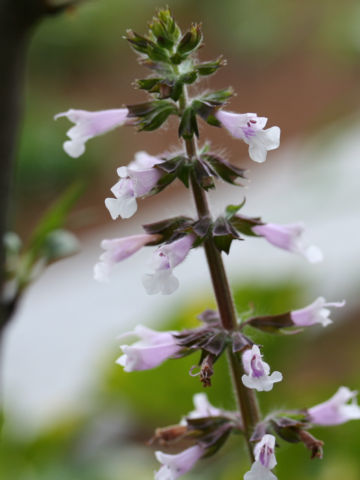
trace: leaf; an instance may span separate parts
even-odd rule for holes
[[[221,106],[225,104],[233,94],[233,88],[229,87],[227,88],[211,92],[204,95],[199,98],[200,101],[203,101],[209,103],[213,105]]]
[[[161,9],[153,19],[149,26],[150,32],[156,40],[159,45],[170,50],[180,38],[181,32],[179,28],[171,14],[170,10],[167,8],[165,9]]]
[[[153,92],[156,87],[162,79],[160,78],[147,78],[145,79],[141,79],[136,81],[138,88],[148,91]]]
[[[185,139],[191,139],[194,134],[199,138],[199,133],[195,113],[191,105],[187,108],[186,108],[182,115],[181,121],[180,123],[178,132],[179,136]]]
[[[227,344],[227,333],[223,331],[220,331],[211,336],[207,339],[202,342],[199,343],[199,347],[208,352],[219,357],[221,354],[224,350]]]
[[[197,317],[202,323],[210,324],[215,322],[219,322],[220,320],[218,311],[216,311],[211,309],[207,309],[197,316]]]
[[[301,441],[300,433],[303,428],[306,427],[306,424],[300,421],[294,420],[290,418],[284,417],[278,417],[271,420],[271,425],[277,434],[284,440],[290,443],[297,443]]]
[[[161,243],[170,239],[176,234],[183,233],[189,228],[190,228],[194,221],[191,218],[183,216],[174,217],[150,224],[143,225],[145,232],[151,234],[160,234],[164,237],[157,243]]]
[[[177,114],[177,109],[176,105],[165,100],[156,102],[157,104],[155,109],[142,117],[138,124],[140,131],[152,131],[158,129],[167,119],[171,114]]]
[[[230,250],[231,244],[234,239],[243,240],[238,233],[227,220],[223,217],[218,217],[215,222],[213,228],[212,234],[214,239],[215,244],[219,251],[223,251],[228,254]]]
[[[162,190],[177,178],[188,188],[189,184],[189,167],[186,162],[187,158],[179,155],[160,164],[156,165],[156,168],[166,173],[159,180],[156,186],[151,190],[150,194],[158,193]]]
[[[3,239],[3,243],[5,248],[6,254],[15,255],[19,253],[21,249],[22,245],[22,242],[19,236],[14,232],[6,232],[4,235]]]
[[[187,159],[188,158],[182,155],[177,155],[179,156],[174,157],[163,162],[157,165],[157,167],[164,171],[168,173],[175,173],[186,161]]]
[[[241,332],[237,331],[233,331],[231,334],[232,345],[232,349],[233,353],[237,353],[242,352],[245,348],[250,347],[251,347],[252,343],[248,338],[244,336]]]
[[[197,115],[201,116],[208,124],[219,127],[222,125],[217,119],[215,115],[218,109],[227,103],[228,100],[233,93],[232,89],[228,88],[225,89],[208,93],[197,98],[192,101],[192,106]]]
[[[261,422],[256,425],[252,434],[250,438],[250,442],[259,442],[267,432],[268,430],[268,426],[266,421],[262,422]]]
[[[43,247],[47,237],[52,231],[60,229],[65,223],[68,215],[72,207],[73,207],[84,191],[84,183],[76,183],[69,188],[48,210],[39,222],[31,236],[27,249],[32,257],[37,257],[41,251]]]
[[[146,56],[151,60],[157,62],[164,62],[166,63],[170,61],[169,55],[167,49],[160,45],[155,42],[149,38],[138,34],[132,30],[128,30],[126,39],[128,40],[134,50],[142,55]]]
[[[228,205],[225,210],[225,215],[228,220],[232,220],[230,219],[244,206],[246,202],[246,198],[244,196],[244,199],[240,204],[236,205]]]
[[[290,328],[295,326],[291,318],[290,312],[279,315],[267,316],[262,316],[251,318],[245,323],[255,328],[268,333],[284,333],[280,331],[285,328]],[[302,330],[297,330],[296,333],[297,333]]]
[[[197,72],[193,70],[183,74],[179,77],[179,82],[181,82],[183,84],[190,84],[194,83],[197,79]]]
[[[213,171],[211,167],[204,162],[199,158],[194,161],[193,166],[194,172],[194,176],[197,182],[204,190],[208,190],[215,187],[214,178],[212,177],[216,176],[216,172]]]
[[[128,115],[129,118],[137,117],[141,118],[155,111],[159,106],[163,104],[163,102],[159,101],[152,101],[150,102],[141,103],[139,104],[127,105],[127,108],[129,112]]]
[[[177,47],[176,52],[171,58],[172,62],[176,64],[180,64],[183,61],[193,52],[198,49],[201,44],[203,36],[202,37],[201,26],[198,24],[193,24],[188,32],[185,33],[181,39]]]
[[[202,240],[206,237],[209,231],[211,224],[211,219],[207,217],[203,217],[197,221],[193,224],[193,230],[196,235]]]
[[[176,174],[174,173],[170,173],[168,174],[162,175],[162,176],[158,181],[157,183],[146,196],[151,196],[159,193],[160,192],[172,183],[176,178]]]
[[[229,183],[242,186],[236,181],[240,178],[246,178],[245,175],[246,170],[235,166],[228,162],[228,161],[217,155],[211,154],[202,154],[201,159],[211,166],[213,170],[220,177],[225,181]]]
[[[249,217],[242,215],[233,215],[230,220],[230,222],[234,228],[245,235],[250,236],[258,236],[253,232],[252,227],[263,224],[260,217]]]
[[[219,57],[219,58],[213,61],[211,61],[195,64],[195,68],[201,76],[207,76],[216,73],[219,68],[226,65],[226,61],[224,60],[222,56]]]
[[[72,255],[78,252],[80,245],[78,240],[75,235],[70,232],[66,230],[59,229],[51,232],[45,238],[41,252],[41,257],[45,258],[47,263],[53,262]]]

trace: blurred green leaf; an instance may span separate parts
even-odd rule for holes
[[[76,253],[79,249],[80,244],[78,240],[75,235],[66,230],[58,229],[52,231],[45,237],[41,253],[48,263],[70,256]]]
[[[68,188],[68,189],[48,210],[40,220],[31,236],[28,246],[28,250],[34,258],[37,256],[43,248],[46,241],[46,237],[53,231],[61,228],[65,224],[68,215],[71,209],[83,193],[85,188],[83,183],[76,183]]]

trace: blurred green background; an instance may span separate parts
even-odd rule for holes
[[[19,149],[14,208],[14,226],[26,235],[45,205],[75,180],[84,178],[89,186],[73,218],[72,227],[80,233],[101,226],[106,220],[102,205],[117,166],[128,163],[136,149],[163,150],[177,137],[171,131],[140,135],[121,129],[88,144],[87,155],[75,160],[67,158],[60,146],[69,125],[64,121],[52,122],[53,115],[69,108],[99,109],[119,107],[142,100],[144,94],[131,88],[131,81],[142,74],[134,55],[122,37],[128,27],[143,33],[159,2],[151,0],[112,0],[90,1],[75,11],[41,24],[35,34],[29,54],[24,121]],[[260,0],[167,0],[182,28],[192,21],[202,21],[206,44],[200,55],[205,59],[224,54],[229,64],[204,86],[218,88],[232,84],[237,94],[230,107],[237,112],[253,111],[270,116],[272,125],[281,125],[283,144],[297,137],[312,135],[336,120],[346,120],[359,111],[360,49],[360,3],[355,1],[320,0],[316,1]],[[34,436],[25,435],[20,427],[8,430],[0,450],[0,478],[16,480],[105,480],[150,479],[157,466],[147,442],[156,427],[176,423],[184,413],[192,409],[191,396],[200,390],[199,381],[186,373],[198,359],[193,357],[168,362],[154,371],[126,374],[117,366],[112,367],[117,351],[110,351],[101,363],[91,395],[91,401],[81,414],[70,412]],[[286,379],[271,392],[259,396],[263,412],[280,407],[299,408],[312,405],[330,397],[341,383],[356,388],[359,384],[359,368],[357,311],[349,310],[338,327],[285,338],[256,336],[273,368],[282,371]],[[356,480],[360,479],[359,424],[354,422],[332,429],[319,429],[313,433],[325,441],[325,461],[310,461],[308,452],[300,445],[281,444],[276,472],[279,479]],[[247,310],[252,302],[260,314],[276,313],[304,305],[306,286],[292,278],[281,282],[257,284],[243,282],[235,288],[238,311]],[[187,478],[233,480],[241,478],[248,468],[245,449],[235,437],[217,457],[201,463]],[[175,305],[176,316],[164,313],[161,326],[165,329],[194,325],[196,315],[211,304],[211,295],[200,287],[187,306]],[[232,408],[233,402],[226,365],[220,362],[216,367],[213,388],[207,393],[215,405]],[[242,156],[247,152],[244,145],[227,143],[227,150]],[[220,140],[220,133],[215,130],[212,139]]]

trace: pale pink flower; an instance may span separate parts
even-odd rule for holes
[[[332,323],[332,321],[329,317],[331,312],[327,307],[335,307],[339,308],[345,306],[345,300],[341,302],[328,302],[322,297],[318,297],[313,303],[301,309],[296,310],[292,311],[290,315],[293,322],[296,326],[304,327],[313,325],[318,323],[323,325],[325,327]]]
[[[90,139],[94,137],[105,133],[119,126],[132,122],[132,120],[127,117],[128,113],[128,108],[123,108],[119,109],[115,109],[98,111],[91,112],[82,110],[69,109],[68,111],[57,114],[54,118],[55,120],[61,117],[66,117],[76,125],[68,130],[67,135],[70,139],[64,142],[63,147],[66,153],[73,158],[77,158],[83,154],[85,150],[85,143]]]
[[[276,466],[277,462],[275,456],[275,445],[276,441],[274,436],[270,434],[265,434],[259,442],[255,445],[254,452],[255,460],[260,462],[263,466],[271,470]]]
[[[193,401],[195,409],[185,416],[187,418],[194,419],[196,418],[211,417],[221,416],[223,412],[222,410],[213,406],[209,401],[205,393],[198,393],[193,396]]]
[[[130,337],[136,337],[140,339],[131,345],[123,344],[120,347],[123,353],[115,362],[122,366],[126,372],[151,369],[161,364],[167,359],[180,351],[181,347],[177,345],[174,335],[178,332],[158,332],[139,324],[132,332],[127,332],[119,337],[120,340],[124,340]]]
[[[120,218],[130,218],[136,212],[137,208],[136,198],[147,195],[156,185],[163,174],[160,170],[154,167],[158,164],[164,161],[159,158],[150,155],[142,151],[135,154],[135,160],[126,167],[121,167],[117,169],[120,180],[110,189],[116,198],[106,198],[105,204],[111,215],[112,219]]]
[[[192,469],[197,462],[205,453],[204,449],[197,445],[196,445],[174,455],[166,454],[160,451],[154,452],[157,459],[162,465],[159,471],[156,472],[155,476],[155,480],[175,480]]]
[[[244,480],[277,480],[277,477],[268,469],[262,465],[259,461],[255,461],[251,466],[251,470],[244,474]]]
[[[346,387],[340,387],[333,397],[326,401],[309,409],[308,410],[309,417],[311,422],[318,425],[329,426],[341,424],[353,419],[360,419],[360,408],[356,402],[357,391],[352,391]],[[350,405],[348,402],[351,400]]]
[[[270,367],[266,362],[262,361],[262,357],[258,345],[253,345],[252,349],[246,349],[242,356],[243,367],[246,373],[242,377],[243,384],[248,388],[255,389],[258,391],[269,391],[273,389],[273,384],[281,381],[283,377],[281,373],[277,371],[273,372],[270,376]]]
[[[267,241],[273,245],[285,250],[302,255],[304,257],[311,263],[317,263],[323,259],[322,253],[318,247],[313,245],[309,245],[303,238],[304,228],[303,224],[299,223],[283,225],[270,223],[259,225],[252,227],[253,232],[258,235],[265,237]]]
[[[259,442],[255,446],[254,451],[255,461],[252,465],[251,470],[244,475],[244,480],[276,480],[277,477],[270,471],[275,467],[277,463],[275,455],[275,446],[276,440],[274,436],[269,434],[265,434]]]
[[[192,247],[196,237],[192,234],[188,234],[173,242],[159,247],[154,253],[151,265],[155,273],[147,274],[143,277],[143,284],[148,294],[155,294],[160,293],[166,295],[173,293],[179,287],[179,281],[173,274],[173,269],[184,260]]]
[[[101,246],[105,251],[101,254],[99,262],[94,266],[94,278],[99,281],[108,281],[110,272],[113,266],[118,263],[127,258],[135,253],[147,244],[157,241],[160,237],[158,234],[141,234],[127,237],[112,239],[105,239],[101,242]]]
[[[242,140],[249,145],[249,156],[253,161],[261,163],[266,161],[267,151],[278,148],[280,144],[280,128],[276,126],[263,130],[267,122],[267,117],[259,117],[254,113],[239,114],[222,110],[219,110],[215,116],[226,130],[233,136]]]

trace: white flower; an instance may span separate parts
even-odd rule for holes
[[[282,374],[277,371],[273,372],[270,376],[270,367],[267,363],[262,361],[262,357],[258,345],[253,345],[252,349],[246,349],[242,356],[245,373],[242,377],[243,384],[248,388],[255,389],[258,391],[269,391],[273,389],[273,384],[282,380]]]
[[[345,306],[345,300],[341,302],[328,302],[322,297],[318,297],[313,303],[304,308],[292,311],[290,315],[293,322],[296,326],[304,327],[313,325],[317,323],[321,324],[325,327],[332,323],[332,321],[329,317],[331,312],[327,307],[335,307],[339,308]]]
[[[308,412],[311,422],[318,425],[331,426],[341,424],[353,419],[360,419],[360,408],[356,402],[357,391],[352,391],[346,387],[340,387],[333,397],[326,401],[309,409]],[[350,404],[347,403],[351,400]]]
[[[211,405],[205,393],[198,393],[193,396],[193,401],[195,409],[185,416],[187,418],[191,419],[217,416],[221,416],[223,412],[222,410],[215,407]]]
[[[151,274],[145,274],[142,279],[142,282],[147,294],[152,295],[159,294],[166,295],[170,295],[178,289],[179,285],[179,281],[173,274],[171,269],[163,270],[157,271]]]
[[[85,143],[90,139],[94,137],[105,133],[119,126],[132,122],[132,120],[127,118],[128,112],[128,108],[124,108],[120,109],[114,109],[91,112],[83,110],[68,109],[68,111],[57,114],[54,118],[55,120],[61,117],[66,117],[76,125],[68,130],[67,135],[70,139],[64,142],[63,147],[66,153],[73,158],[77,158],[83,154],[85,150]]]
[[[112,239],[105,239],[101,242],[101,246],[105,251],[101,254],[99,262],[94,266],[94,278],[99,281],[108,281],[110,272],[113,266],[137,252],[140,249],[147,244],[157,241],[160,237],[158,234],[141,234],[127,237]]]
[[[178,332],[158,332],[138,324],[133,331],[125,333],[118,338],[124,340],[129,337],[136,337],[140,339],[131,345],[124,344],[120,346],[123,353],[115,362],[124,367],[124,371],[129,372],[134,371],[151,369],[161,364],[167,359],[180,351],[181,347],[177,345],[174,334]]]
[[[275,455],[275,445],[276,441],[274,435],[266,434],[262,437],[261,441],[256,444],[254,450],[255,460],[260,462],[263,466],[271,470],[275,467],[277,463]]]
[[[275,456],[275,446],[276,440],[274,436],[269,434],[265,434],[259,442],[255,446],[254,451],[255,461],[252,465],[251,470],[244,475],[244,480],[275,480],[278,478],[270,471],[276,466],[277,462]]]
[[[143,284],[148,294],[150,295],[159,293],[166,295],[173,293],[178,288],[179,284],[178,279],[174,276],[172,272],[175,267],[184,260],[192,247],[195,237],[193,234],[188,234],[173,242],[162,246],[154,252],[152,262],[152,267],[155,273],[147,274],[143,277]]]
[[[251,470],[244,475],[244,480],[277,480],[277,478],[270,470],[263,466],[260,462],[256,461],[252,464]]]
[[[119,216],[124,219],[129,218],[136,213],[137,209],[137,203],[132,181],[128,178],[122,179],[113,186],[111,190],[114,194],[115,198],[105,198],[105,206],[109,211],[113,220],[117,219]]]
[[[160,451],[156,451],[155,455],[157,459],[162,465],[159,471],[155,475],[155,480],[174,480],[191,470],[196,463],[205,453],[201,446],[195,445],[175,455],[166,454]]]
[[[263,130],[267,122],[267,117],[258,117],[256,113],[237,114],[232,112],[228,112],[220,109],[216,114],[216,117],[220,122],[224,128],[226,128],[231,135],[242,140],[249,145],[249,156],[253,161],[261,163],[266,161],[267,151],[278,148],[280,144],[280,128],[276,126]]]
[[[303,224],[299,223],[283,225],[268,223],[263,225],[259,225],[252,227],[252,231],[256,234],[265,237],[267,241],[273,245],[285,250],[300,254],[306,258],[311,263],[315,263],[322,261],[323,257],[322,253],[318,247],[313,245],[309,245],[303,238],[304,228]]]
[[[135,160],[126,167],[121,167],[117,169],[120,180],[110,189],[116,198],[106,198],[105,204],[111,215],[114,220],[120,216],[122,218],[130,218],[137,210],[137,205],[136,198],[145,196],[154,188],[163,174],[160,170],[154,167],[158,164],[163,162],[163,160],[150,155],[142,151],[135,154]]]

